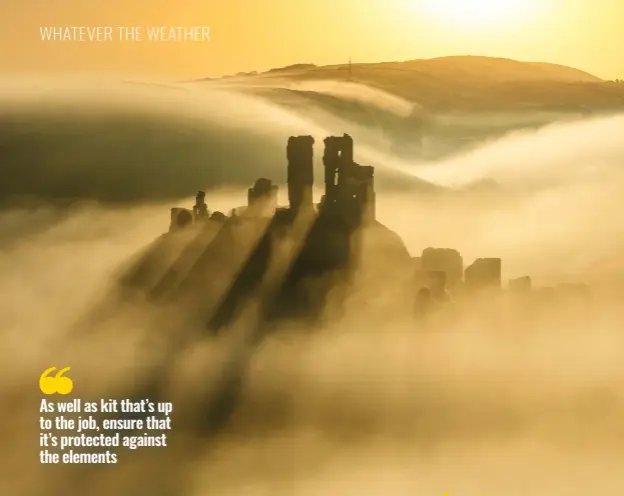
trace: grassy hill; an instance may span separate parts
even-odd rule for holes
[[[583,71],[569,67],[545,63],[523,62],[508,59],[474,56],[454,56],[440,58],[408,61],[326,66],[315,66],[311,64],[299,64],[261,73],[249,73],[217,79],[203,80],[209,83],[222,83],[258,86],[283,86],[293,82],[327,80],[352,81],[380,89],[420,105],[424,109],[436,112],[458,111],[463,112],[535,110],[583,112],[620,110],[624,108],[624,84],[604,80]]]

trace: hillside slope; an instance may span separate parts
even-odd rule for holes
[[[403,70],[410,70],[436,77],[447,78],[458,78],[476,80],[483,82],[540,81],[581,82],[599,82],[601,79],[586,72],[574,68],[548,63],[524,62],[509,59],[477,56],[450,56],[431,59],[424,59],[393,63],[372,64],[371,67],[392,68]]]
[[[588,73],[569,67],[545,63],[523,62],[506,59],[471,56],[456,56],[432,59],[364,64],[340,65],[318,67],[310,64],[299,64],[258,74],[252,73],[203,81],[209,84],[231,84],[257,86],[287,87],[295,82],[324,80],[351,81],[377,88],[420,105],[424,109],[438,112],[461,111],[465,112],[527,110],[547,110],[581,112],[618,110],[624,108],[624,84],[602,80]]]

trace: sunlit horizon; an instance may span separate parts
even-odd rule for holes
[[[547,62],[583,70],[604,79],[624,78],[624,61],[619,57],[621,30],[618,20],[624,15],[624,4],[610,0],[579,0],[573,10],[563,1],[475,0],[471,3],[457,0],[372,0],[365,4],[351,0],[306,3],[275,0],[270,9],[257,0],[239,0],[222,4],[206,5],[184,0],[174,7],[162,1],[150,2],[146,0],[111,1],[105,9],[76,0],[59,0],[53,4],[39,5],[34,10],[27,3],[12,3],[3,7],[4,28],[0,33],[0,56],[3,74],[99,73],[179,79],[219,76],[251,71],[262,71],[299,63],[310,63],[320,66],[356,62],[363,63],[425,59],[462,55],[484,56],[534,62]],[[40,26],[210,26],[212,38],[207,43],[57,42],[41,41]]]

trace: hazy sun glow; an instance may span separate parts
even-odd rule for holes
[[[535,0],[417,0],[419,8],[439,20],[451,22],[468,27],[503,21],[519,21],[533,14],[536,6]]]

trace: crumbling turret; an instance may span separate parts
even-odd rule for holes
[[[325,171],[325,194],[322,204],[323,211],[330,214],[340,216],[352,227],[356,227],[362,222],[372,222],[375,217],[374,167],[362,166],[353,161],[353,139],[347,134],[341,137],[330,136],[324,140],[325,148],[323,159]]]
[[[206,195],[204,191],[198,191],[196,198],[196,202],[193,208],[193,216],[195,221],[208,218],[209,214],[207,206],[205,202],[205,197]]]
[[[272,210],[274,210],[277,204],[277,198],[278,186],[272,184],[271,180],[265,178],[261,178],[255,181],[254,187],[248,189],[248,206],[253,207],[261,205],[266,206]]]
[[[288,164],[287,173],[288,195],[289,203],[290,207],[294,212],[298,212],[303,209],[312,209],[313,205],[312,192],[314,179],[313,164],[313,150],[314,140],[312,136],[289,137],[287,148],[287,154]]]
[[[277,208],[278,187],[266,178],[259,178],[248,191],[247,205],[232,209],[228,215],[217,211],[209,212],[204,191],[197,192],[194,205],[188,209],[175,208],[171,212],[171,231],[182,230],[159,238],[153,249],[134,272],[154,274],[150,280],[135,278],[130,285],[143,288],[151,301],[201,293],[212,315],[209,326],[215,330],[233,322],[244,305],[260,296],[262,318],[303,316],[320,319],[339,311],[356,288],[357,298],[368,294],[368,287],[377,292],[380,280],[389,288],[383,298],[393,309],[404,305],[409,282],[405,275],[412,261],[409,252],[397,234],[375,220],[374,168],[357,164],[353,159],[353,140],[348,135],[326,138],[323,161],[325,168],[325,202],[317,206],[313,201],[314,161],[314,138],[310,136],[294,136],[289,138],[286,149],[287,161],[288,206]],[[434,294],[436,303],[444,291],[445,273],[440,273],[427,284],[427,291]],[[311,215],[296,215],[303,210]]]
[[[227,217],[224,213],[219,211],[216,211],[211,214],[210,219],[211,220],[216,222],[223,223],[227,221]]]
[[[426,270],[443,271],[446,275],[446,284],[451,288],[461,281],[463,276],[463,259],[459,252],[453,249],[439,248],[430,248],[423,250],[421,257],[421,267]]]
[[[175,231],[181,229],[193,223],[193,215],[191,211],[185,208],[173,207],[175,208],[171,208],[171,219],[170,224],[169,231]]]
[[[481,258],[476,260],[473,264],[466,268],[465,273],[465,285],[468,290],[493,289],[501,289],[501,283],[502,262],[500,258]]]

